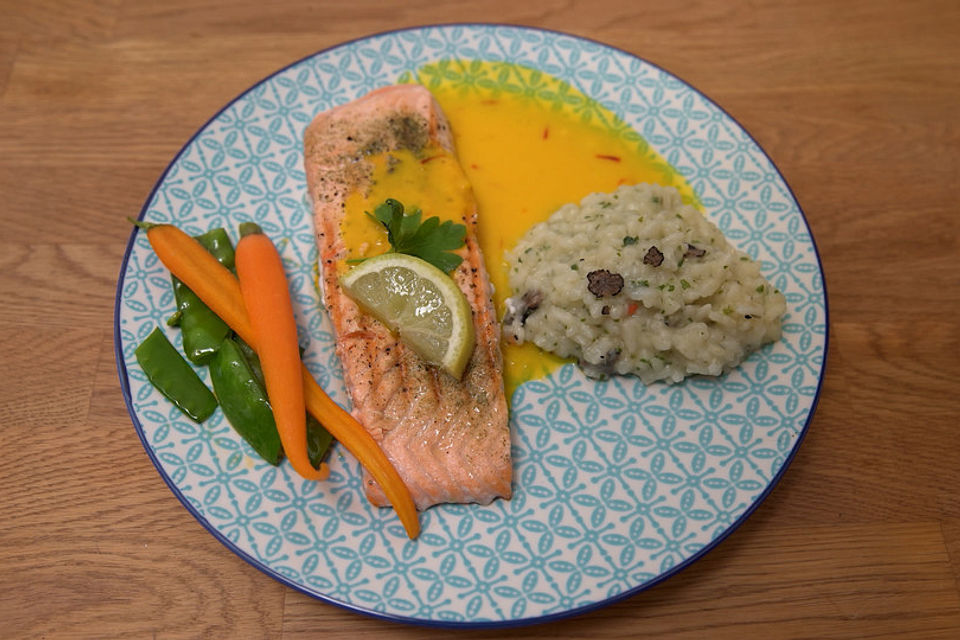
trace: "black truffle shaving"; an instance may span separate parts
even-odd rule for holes
[[[684,258],[697,257],[703,257],[706,253],[706,249],[698,248],[691,244],[687,244],[687,248],[683,256]]]
[[[538,309],[544,298],[543,293],[539,290],[534,289],[526,292],[522,295],[521,299],[523,306],[521,313],[521,326],[524,326],[526,321],[531,314]]]
[[[588,284],[588,290],[598,298],[610,297],[619,294],[624,285],[624,279],[620,274],[611,272],[607,270],[596,270],[587,274]]]
[[[520,298],[520,304],[514,311],[505,315],[503,321],[504,325],[515,325],[519,319],[519,326],[524,326],[528,318],[533,312],[537,310],[544,300],[544,296],[541,291],[534,289],[525,292]]]
[[[621,349],[615,348],[600,357],[600,363],[592,363],[580,359],[578,364],[584,374],[593,379],[604,380],[608,378],[616,372],[615,365],[621,354]]]
[[[655,246],[651,246],[643,259],[643,263],[655,267],[659,267],[662,263],[664,259],[663,253]]]

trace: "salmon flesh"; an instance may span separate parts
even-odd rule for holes
[[[325,304],[336,332],[336,352],[342,364],[345,384],[352,400],[354,416],[376,440],[402,477],[419,509],[442,503],[489,503],[498,497],[510,498],[512,473],[508,417],[503,382],[499,329],[492,301],[492,290],[477,239],[476,202],[460,221],[466,226],[466,245],[457,252],[464,260],[451,275],[467,299],[472,311],[477,344],[461,381],[428,364],[395,337],[383,324],[365,313],[342,291],[337,281],[348,253],[341,228],[350,194],[369,192],[373,171],[369,157],[376,153],[404,150],[417,151],[430,144],[454,153],[452,133],[444,115],[428,89],[413,84],[384,87],[356,100],[318,114],[304,134],[305,170],[313,208]],[[367,474],[363,483],[368,499],[376,506],[389,506],[380,486]]]

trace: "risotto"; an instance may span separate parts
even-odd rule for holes
[[[590,194],[578,204],[565,205],[544,222],[533,227],[507,256],[512,297],[507,300],[503,327],[505,338],[518,343],[529,342],[562,357],[575,358],[587,375],[600,379],[613,374],[634,374],[646,383],[661,380],[677,383],[690,374],[718,375],[738,365],[750,352],[779,338],[786,300],[761,274],[760,265],[731,245],[719,229],[693,207],[682,203],[679,193],[672,187],[642,184],[622,187],[610,194]]]

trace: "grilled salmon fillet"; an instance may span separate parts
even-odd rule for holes
[[[510,498],[512,473],[508,419],[502,375],[502,358],[491,287],[477,240],[476,201],[460,220],[466,227],[466,245],[457,252],[464,260],[451,275],[472,308],[477,344],[461,381],[426,363],[378,321],[362,312],[337,284],[348,254],[342,231],[349,196],[357,192],[369,192],[373,178],[372,155],[404,150],[417,152],[429,146],[453,153],[453,140],[447,120],[429,91],[418,85],[397,85],[378,89],[354,101],[319,114],[308,127],[304,136],[305,170],[313,206],[325,304],[336,331],[336,350],[343,366],[345,384],[353,402],[353,415],[373,436],[398,471],[420,510],[441,503],[488,503],[498,497]],[[389,506],[380,486],[367,474],[363,481],[367,498],[376,506]]]

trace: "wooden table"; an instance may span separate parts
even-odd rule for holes
[[[262,77],[300,57],[351,38],[403,25],[490,20],[558,29],[607,42],[662,65],[712,97],[739,120],[771,155],[797,194],[819,244],[829,289],[831,349],[820,406],[800,452],[773,494],[730,538],[686,571],[624,602],[566,621],[520,629],[457,634],[462,637],[579,637],[761,638],[960,637],[960,265],[960,4],[954,1],[667,2],[404,2],[389,10],[365,0],[271,4],[261,2],[3,1],[0,5],[0,299],[4,383],[0,387],[0,508],[0,636],[7,638],[155,638],[446,637],[452,633],[390,624],[318,602],[274,581],[229,552],[197,523],[165,486],[145,454],[123,405],[114,362],[112,316],[117,276],[129,230],[124,216],[135,215],[169,160],[211,114]]]

